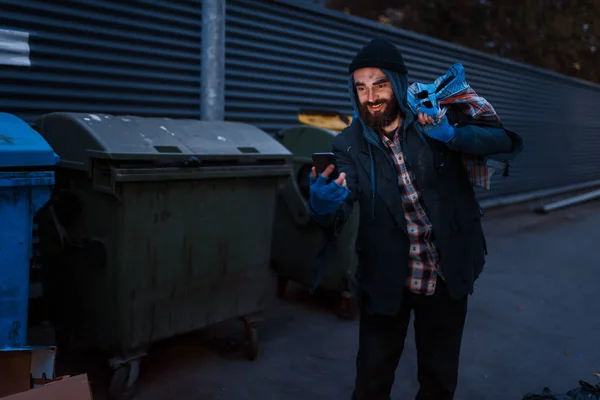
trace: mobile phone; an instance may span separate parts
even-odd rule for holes
[[[329,177],[329,180],[333,180],[339,178],[339,173],[336,161],[335,155],[331,152],[321,152],[317,153],[313,153],[312,156],[313,163],[315,167],[318,174],[321,174],[329,165],[333,165],[336,167]]]

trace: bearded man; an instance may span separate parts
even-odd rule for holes
[[[351,125],[334,138],[333,149],[340,174],[336,180],[327,179],[336,167],[330,166],[320,174],[312,169],[309,206],[311,216],[321,225],[339,231],[355,205],[361,210],[356,247],[359,260],[357,275],[360,307],[359,346],[357,355],[354,400],[389,400],[396,369],[403,350],[411,313],[414,312],[414,327],[418,361],[418,379],[420,386],[416,399],[452,400],[457,386],[460,348],[467,311],[468,296],[473,293],[473,287],[485,264],[486,247],[481,222],[483,213],[478,203],[464,163],[464,156],[485,160],[501,154],[504,160],[512,159],[522,149],[522,140],[518,135],[505,129],[500,122],[485,122],[469,117],[464,108],[452,104],[443,116],[435,107],[412,112],[407,100],[408,77],[402,55],[392,43],[377,38],[362,48],[351,63],[349,70],[350,94],[355,117]]]

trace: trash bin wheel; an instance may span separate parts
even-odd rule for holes
[[[341,318],[345,320],[351,320],[355,319],[358,314],[358,303],[355,297],[350,297],[344,294],[342,294],[335,308],[335,313]]]
[[[129,400],[133,398],[136,392],[139,373],[139,368],[140,360],[136,359],[120,365],[114,370],[111,379],[109,389],[109,393],[111,400]]]
[[[258,356],[259,346],[256,324],[252,322],[245,322],[245,332],[247,344],[247,356],[250,361],[254,361]]]
[[[277,280],[277,297],[280,299],[284,299],[289,281],[286,277],[279,276]]]

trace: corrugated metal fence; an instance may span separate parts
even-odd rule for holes
[[[85,112],[126,113],[142,115],[162,115],[172,117],[197,117],[199,113],[201,22],[200,2],[177,2],[154,0],[138,0],[134,2],[119,2],[107,0],[0,0],[0,29],[28,33],[28,48],[31,67],[9,65],[0,58],[0,109],[16,114],[30,122],[42,114],[56,110]],[[20,47],[21,55],[28,50]]]
[[[247,122],[272,132],[296,123],[297,111],[302,108],[350,112],[346,81],[347,65],[359,48],[374,36],[385,37],[397,44],[405,56],[411,80],[432,81],[456,61],[464,63],[468,80],[477,91],[491,101],[508,127],[522,134],[525,139],[525,151],[513,165],[510,179],[496,177],[492,192],[481,194],[482,199],[600,179],[600,115],[592,111],[600,103],[600,87],[476,52],[450,44],[321,8],[310,8],[289,0],[227,0],[226,29],[226,119]],[[145,0],[127,4],[104,0],[53,1],[31,0],[0,0],[0,28],[29,33],[31,68],[19,64],[13,57],[13,65],[1,65],[2,85],[0,108],[31,121],[40,114],[56,110],[99,112],[177,117],[199,117],[201,1],[173,2]]]

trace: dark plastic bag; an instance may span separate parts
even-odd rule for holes
[[[537,394],[533,393],[529,393],[524,396],[522,400],[573,400],[573,398],[568,395],[562,395],[553,393],[549,388],[545,387],[541,393]]]
[[[567,395],[571,397],[574,400],[600,400],[600,384],[593,385],[580,379],[579,383],[580,387],[567,392]]]

